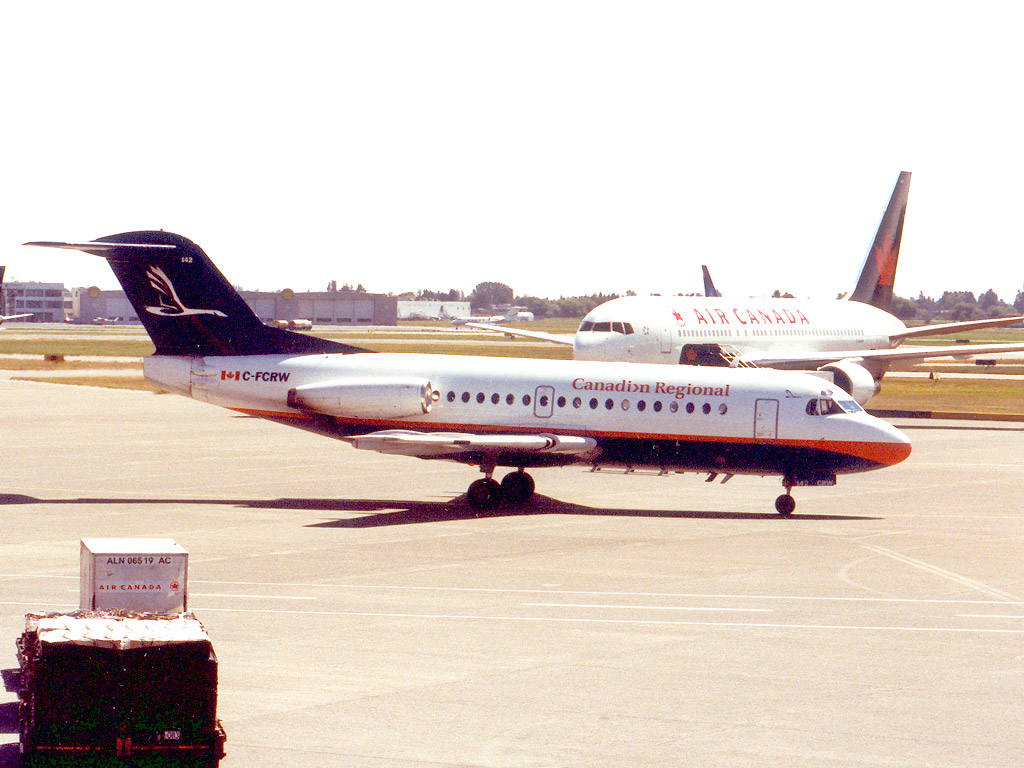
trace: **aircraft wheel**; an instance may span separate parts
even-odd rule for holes
[[[468,503],[474,508],[480,510],[488,510],[495,509],[501,501],[502,496],[501,485],[495,480],[488,478],[482,478],[470,484],[467,494]]]
[[[501,490],[504,497],[514,504],[520,504],[525,502],[533,495],[535,488],[535,482],[531,475],[521,471],[517,471],[506,475],[501,482]]]
[[[778,513],[783,516],[787,516],[791,515],[795,508],[796,504],[795,499],[789,494],[782,494],[775,501],[775,508]]]

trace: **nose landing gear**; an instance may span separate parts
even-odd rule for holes
[[[796,504],[795,500],[791,494],[792,483],[786,478],[783,482],[786,492],[775,499],[775,509],[782,517],[788,517],[794,511]]]

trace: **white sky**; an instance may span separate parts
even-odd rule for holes
[[[484,279],[505,282],[521,293],[553,297],[594,292],[701,291],[700,263],[708,263],[719,289],[737,296],[781,290],[828,297],[851,288],[900,170],[914,172],[895,292],[904,296],[992,288],[1009,302],[1024,283],[1024,138],[1022,12],[1013,2],[558,2],[399,2],[364,0],[357,2],[6,3],[0,14],[3,135],[0,166],[0,263],[8,264],[8,278],[117,287],[105,262],[85,254],[22,248],[27,239],[87,240],[127,230],[164,228],[189,237],[206,250],[231,282],[249,289],[323,289],[331,278],[379,292],[473,287]]]

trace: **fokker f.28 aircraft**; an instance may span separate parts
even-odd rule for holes
[[[705,297],[626,296],[599,305],[584,318],[574,336],[493,327],[480,323],[469,323],[473,327],[573,346],[574,359],[741,367],[745,366],[824,371],[862,406],[879,391],[882,378],[892,362],[948,357],[1024,350],[1024,344],[991,344],[897,348],[907,339],[1019,323],[1023,316],[908,328],[891,313],[895,277],[911,174],[903,171],[899,177],[854,290],[845,301],[773,298],[741,299],[720,297],[704,267]]]
[[[106,258],[155,344],[156,354],[145,359],[143,372],[149,381],[169,391],[347,441],[355,448],[477,465],[486,476],[469,485],[468,502],[479,510],[493,508],[502,500],[520,504],[532,495],[535,483],[525,469],[578,463],[596,468],[652,468],[662,473],[694,471],[727,478],[735,474],[780,475],[786,491],[775,503],[780,514],[793,511],[792,486],[834,484],[838,474],[870,470],[898,463],[908,456],[911,446],[902,432],[861,410],[849,395],[813,376],[783,371],[649,366],[621,363],[510,359],[439,355],[372,353],[340,343],[263,325],[199,247],[181,236],[157,230],[118,234],[83,244],[40,242],[35,245],[77,249]],[[498,483],[492,476],[498,466],[515,468]]]

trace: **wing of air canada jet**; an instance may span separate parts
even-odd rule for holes
[[[573,346],[575,338],[575,334],[550,334],[542,332],[505,328],[482,323],[474,323],[470,322],[465,324],[466,327],[495,332],[503,334],[510,337],[518,337],[539,340],[561,345]]]

